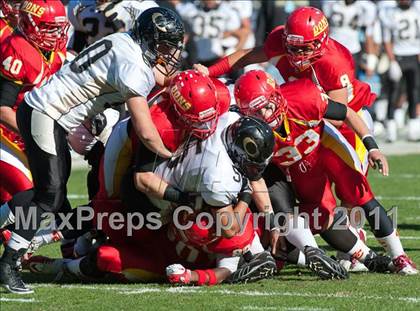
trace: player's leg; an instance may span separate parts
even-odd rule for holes
[[[384,246],[388,253],[396,264],[397,271],[402,274],[415,274],[417,271],[414,265],[405,253],[400,240],[394,227],[392,222],[383,206],[376,200],[366,177],[359,171],[347,164],[349,161],[342,160],[346,158],[344,152],[339,155],[331,149],[326,149],[324,153],[325,168],[335,185],[335,189],[338,197],[354,206],[359,206],[361,207],[374,235],[380,244]]]
[[[23,138],[35,187],[31,200],[17,202],[13,197],[14,205],[8,204],[11,212],[16,216],[17,208],[24,207],[19,210],[26,220],[32,211],[37,217],[33,219],[29,226],[14,228],[11,238],[7,245],[0,261],[0,281],[10,292],[27,293],[33,292],[23,282],[18,272],[14,269],[19,258],[27,249],[41,222],[41,214],[46,211],[55,212],[62,206],[66,195],[66,185],[69,175],[70,165],[67,161],[70,157],[64,129],[55,121],[47,116],[36,111],[23,102],[19,107],[17,114],[17,121]],[[27,199],[23,197],[18,198]]]
[[[409,118],[408,123],[408,140],[412,141],[416,141],[420,140],[420,120],[417,116],[416,106],[420,101],[420,92],[418,88],[420,77],[420,71],[417,58],[416,56],[408,56],[403,58],[401,64],[403,72],[406,78],[406,90],[407,94]]]

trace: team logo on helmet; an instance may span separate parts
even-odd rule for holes
[[[275,82],[273,78],[269,75],[267,73],[267,83],[273,88],[275,88]]]
[[[166,19],[165,18],[161,13],[154,13],[152,16],[152,20],[153,22],[159,30],[163,32],[167,32],[168,31],[165,24]]]
[[[326,17],[325,16],[313,27],[314,35],[315,37],[322,33],[324,31],[328,28],[328,22]]]
[[[29,1],[25,1],[22,5],[21,10],[30,14],[34,15],[41,18],[44,13],[46,8],[40,6]]]
[[[171,89],[171,94],[173,97],[175,101],[184,111],[188,111],[191,107],[191,105],[182,95],[179,91],[176,85],[174,85]]]
[[[259,153],[258,147],[256,143],[253,139],[249,137],[245,137],[243,141],[243,147],[246,152],[249,156],[253,158],[257,158],[259,156],[260,152]]]

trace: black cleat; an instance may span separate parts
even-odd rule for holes
[[[16,294],[32,294],[33,290],[30,288],[24,283],[18,270],[17,262],[20,256],[20,251],[18,252],[8,247],[6,247],[2,257],[0,261],[0,284],[11,293]]]
[[[370,251],[368,255],[367,255],[365,259],[364,264],[369,270],[371,272],[384,273],[388,272],[392,272],[392,260],[389,256],[379,255],[378,255],[372,251]]]
[[[348,272],[346,270],[340,263],[332,258],[328,257],[324,251],[318,248],[306,246],[304,252],[306,258],[307,266],[316,274],[322,279],[326,280],[341,279],[345,279],[349,278]]]
[[[257,281],[263,279],[272,277],[276,273],[277,269],[276,263],[270,253],[266,251],[252,256],[252,258],[247,258],[238,265],[238,269],[224,282],[228,283],[245,283]]]

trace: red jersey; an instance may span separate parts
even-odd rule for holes
[[[4,18],[0,18],[0,43],[1,45],[3,41],[13,33],[13,29]]]
[[[369,106],[374,102],[376,95],[370,91],[369,85],[356,79],[355,67],[353,58],[350,52],[342,45],[330,37],[326,49],[325,54],[311,66],[305,70],[301,71],[291,65],[287,58],[286,49],[284,42],[284,26],[279,26],[270,33],[265,42],[264,49],[266,55],[277,68],[284,79],[289,81],[305,77],[311,79],[316,83],[321,86],[324,92],[343,88],[347,88],[348,106],[355,111],[359,111],[364,106]]]
[[[175,152],[180,145],[183,141],[183,136],[182,130],[179,126],[175,112],[173,109],[172,105],[166,95],[165,93],[162,97],[159,102],[151,107],[150,110],[152,120],[156,127],[164,144],[171,152]],[[129,133],[132,142],[133,150],[137,150],[139,140],[135,131],[132,127]]]
[[[320,138],[324,127],[323,118],[326,111],[328,102],[327,98],[311,80],[305,78],[285,83],[279,87],[282,94],[287,102],[287,113],[281,129],[277,129],[275,137],[276,139],[275,152],[272,162],[282,168],[289,166],[301,160],[318,149],[320,145]]]
[[[0,75],[5,78],[23,86],[22,90],[19,94],[14,108],[16,109],[18,104],[22,101],[25,92],[40,86],[53,74],[60,69],[65,59],[66,50],[52,52],[48,60],[41,52],[41,51],[30,43],[20,34],[15,33],[11,35],[3,41],[0,47]]]

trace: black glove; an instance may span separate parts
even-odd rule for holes
[[[328,257],[324,251],[318,248],[306,246],[304,252],[306,258],[306,262],[309,268],[310,269],[317,274],[320,278],[325,280],[330,279],[345,279],[350,278],[345,268],[338,262],[332,258]]]

